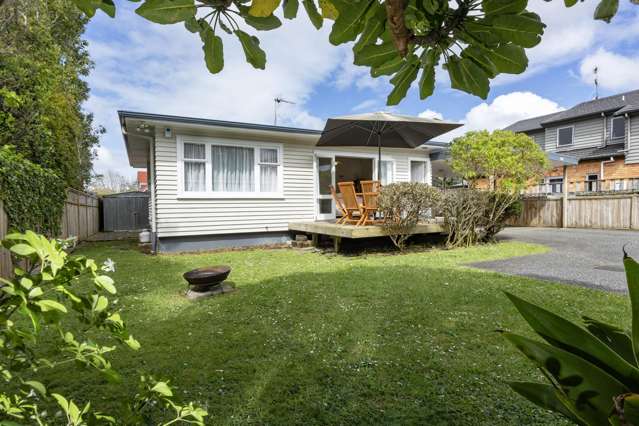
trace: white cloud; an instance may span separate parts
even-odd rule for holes
[[[595,76],[593,68],[598,67],[598,78],[601,88],[613,91],[622,91],[635,89],[639,88],[639,56],[630,57],[611,52],[602,48],[582,60],[580,67],[580,76],[583,82],[587,84],[593,84]]]
[[[567,64],[579,59],[595,49],[601,44],[611,46],[636,38],[639,33],[639,7],[623,3],[621,7],[621,11],[610,24],[592,19],[598,2],[579,2],[571,8],[565,7],[564,2],[560,1],[530,0],[528,8],[539,14],[543,22],[547,25],[541,42],[538,46],[526,50],[529,60],[529,68],[521,75],[501,75],[494,81],[495,85],[506,84],[526,78],[553,67]]]
[[[328,41],[329,26],[317,32],[302,12],[296,20],[286,22],[279,30],[258,33],[262,47],[267,53],[266,71],[254,69],[246,62],[238,41],[230,36],[224,38],[225,68],[220,74],[212,75],[206,71],[199,37],[186,31],[182,25],[164,26],[150,23],[136,16],[129,7],[119,7],[117,21],[98,14],[89,25],[89,50],[96,65],[88,80],[92,94],[84,109],[94,113],[96,123],[104,125],[107,129],[95,168],[97,172],[103,172],[110,166],[133,176],[133,169],[128,168],[116,111],[122,109],[146,112],[273,124],[273,99],[278,96],[294,101],[295,105],[281,104],[278,110],[278,124],[298,127],[321,128],[324,120],[312,114],[306,107],[315,87],[326,80],[344,61],[345,49],[332,46]],[[106,157],[109,152],[115,160]]]
[[[524,119],[556,112],[564,109],[556,103],[530,92],[512,92],[505,95],[501,95],[497,97],[490,103],[483,102],[469,110],[462,122],[464,126],[439,137],[438,140],[449,141],[471,130],[493,130],[503,128],[517,121]]]
[[[429,109],[426,110],[418,114],[419,117],[432,119],[436,119],[443,120],[443,115],[439,112]]]

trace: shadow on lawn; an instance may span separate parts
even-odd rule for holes
[[[508,278],[478,271],[401,265],[380,267],[354,265],[348,269],[326,272],[303,272],[278,275],[249,285],[236,278],[239,291],[225,296],[179,304],[175,310],[158,308],[145,311],[146,317],[130,327],[143,346],[139,354],[117,360],[118,367],[133,374],[136,363],[145,363],[157,376],[170,377],[185,397],[205,403],[211,415],[210,423],[310,424],[379,423],[462,424],[524,424],[557,423],[559,419],[534,407],[511,392],[504,381],[529,375],[533,368],[491,330],[499,327],[522,329],[523,324],[500,290],[515,286]],[[170,289],[172,296],[177,284],[164,282],[162,292]],[[136,293],[127,290],[124,299]],[[162,274],[161,268],[153,274]]]

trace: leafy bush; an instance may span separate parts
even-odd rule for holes
[[[478,243],[481,239],[481,229],[486,222],[485,216],[489,206],[489,192],[468,188],[445,190],[439,206],[448,234],[446,245],[451,248],[464,246],[467,247]]]
[[[500,191],[490,191],[487,196],[486,209],[484,216],[481,239],[484,241],[493,241],[498,232],[504,229],[508,220],[513,217],[519,216],[522,208],[521,197],[516,193]]]
[[[378,203],[378,207],[384,218],[383,227],[395,245],[401,250],[405,249],[406,242],[414,228],[422,217],[426,216],[437,204],[440,198],[440,191],[437,189],[422,183],[411,183],[405,182],[390,184],[382,188]]]
[[[122,319],[109,298],[117,292],[114,282],[105,272],[113,270],[113,263],[108,261],[100,267],[94,260],[81,256],[70,256],[64,250],[64,243],[28,231],[23,234],[11,233],[3,243],[22,267],[15,267],[13,280],[0,279],[0,380],[7,382],[0,392],[0,424],[52,424],[60,421],[47,414],[62,410],[68,425],[103,424],[164,424],[181,422],[202,425],[206,411],[192,404],[180,405],[175,402],[170,388],[166,382],[159,382],[147,377],[142,377],[141,390],[131,402],[127,400],[121,416],[116,418],[97,411],[91,403],[80,404],[48,389],[37,377],[43,369],[56,369],[71,362],[80,367],[97,371],[107,380],[118,383],[121,379],[105,356],[121,345],[137,351],[140,345],[129,333]],[[55,339],[55,350],[45,352],[39,344],[42,339]],[[66,380],[74,380],[73,376],[59,374],[56,385]]]
[[[4,204],[4,209],[8,216],[11,228],[21,231],[32,229],[51,236],[58,235],[60,228],[60,222],[66,197],[64,181],[52,172],[28,161],[10,146],[0,147],[0,199]]]
[[[560,413],[578,425],[639,425],[639,264],[624,253],[624,263],[632,311],[632,330],[629,332],[585,316],[583,318],[584,328],[556,314],[508,293],[507,295],[527,322],[547,343],[541,342],[508,332],[503,332],[504,337],[534,363],[547,378],[550,384],[531,382],[514,382],[509,384],[515,391],[541,407]]]
[[[471,188],[459,188],[445,191],[439,206],[439,210],[444,217],[444,221],[448,232],[447,246],[451,248],[458,247],[467,247],[477,243],[493,241],[495,237],[506,225],[507,220],[521,212],[521,204],[519,195],[510,192],[500,191],[484,191]]]

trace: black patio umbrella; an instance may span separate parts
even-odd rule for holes
[[[463,124],[436,119],[407,116],[383,112],[376,112],[363,114],[337,117],[328,119],[317,146],[378,146],[378,179],[381,179],[381,147],[398,148],[415,148],[436,137],[461,126]]]

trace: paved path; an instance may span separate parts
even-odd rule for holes
[[[626,291],[625,277],[622,261],[622,247],[626,243],[628,252],[636,258],[639,258],[639,231],[622,231],[540,228],[508,228],[498,235],[501,240],[515,240],[545,245],[551,248],[548,253],[495,261],[477,263],[472,265],[484,269],[488,269],[509,274],[520,275],[547,280],[558,281],[590,287],[622,292]]]

